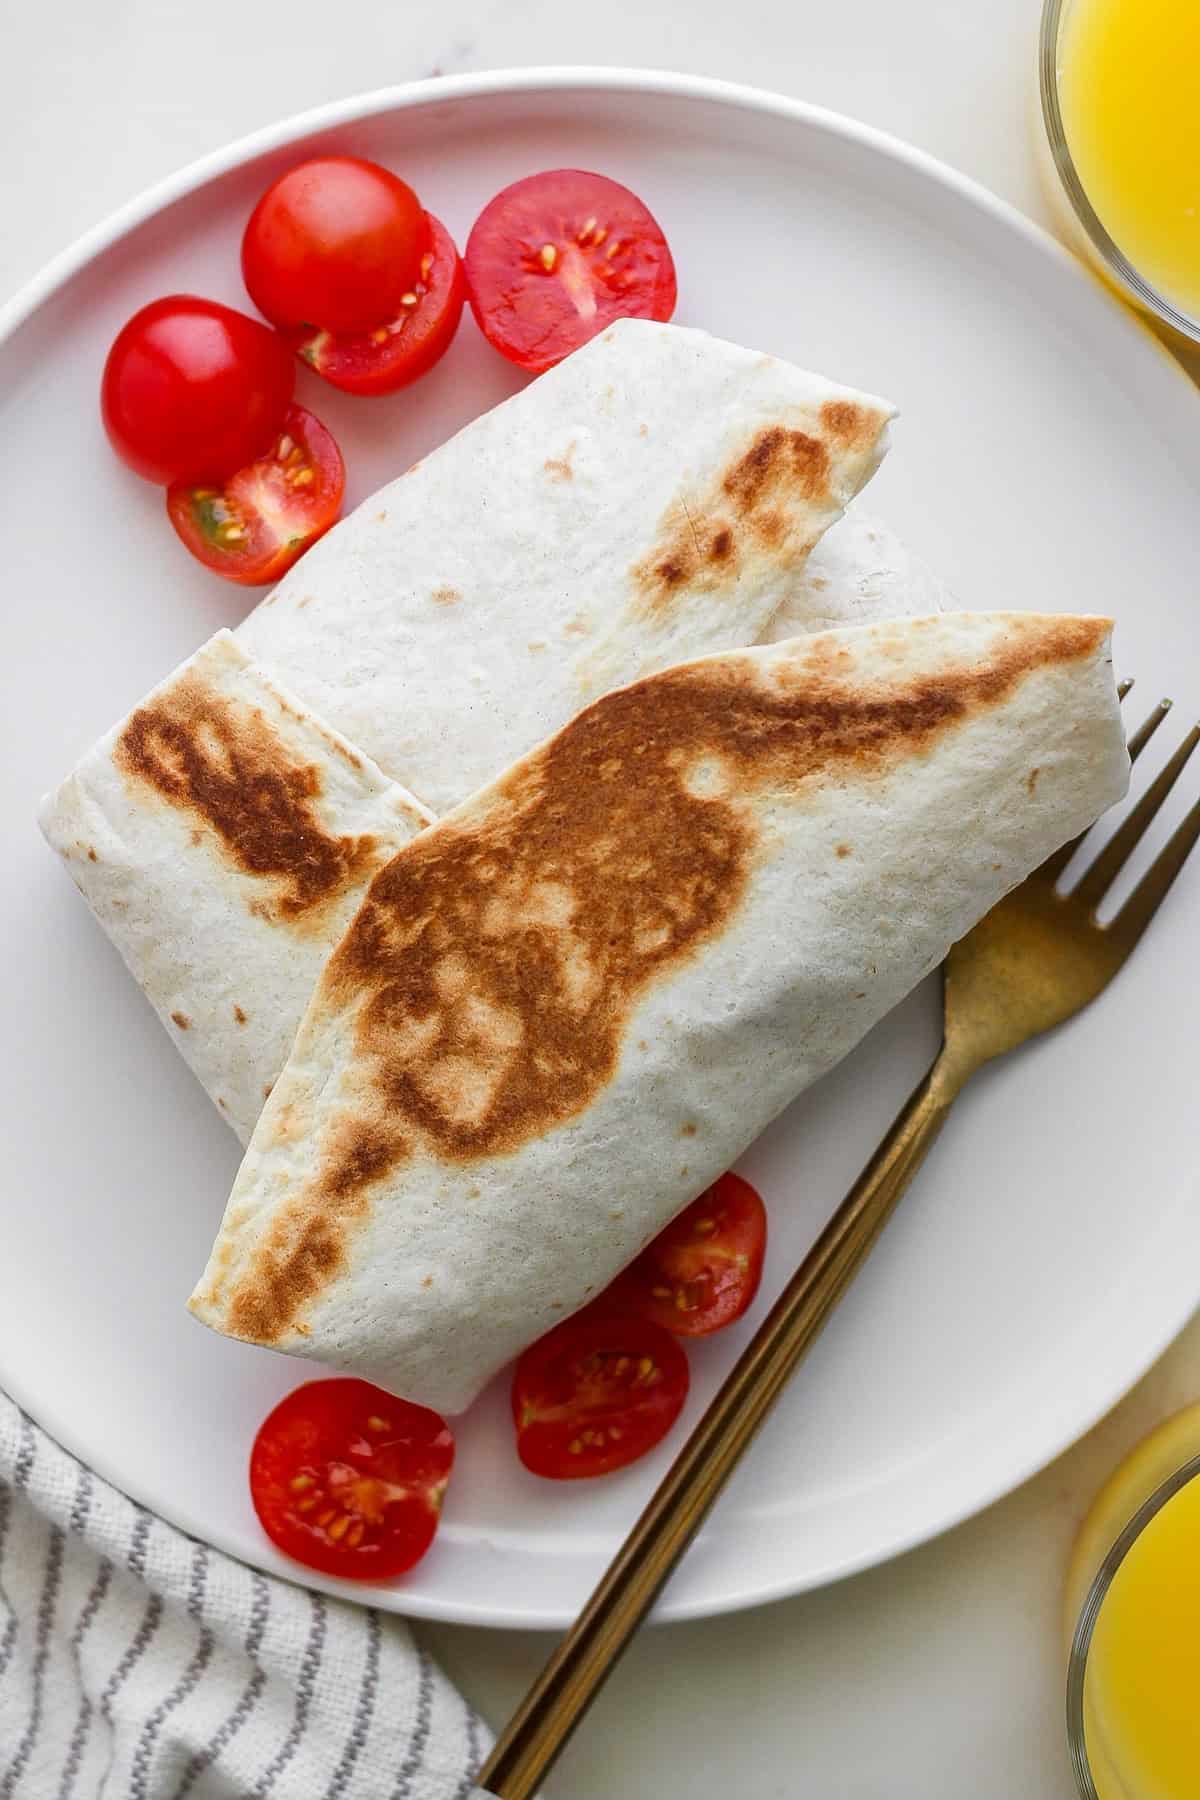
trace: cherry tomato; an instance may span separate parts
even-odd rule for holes
[[[673,1337],[648,1320],[590,1308],[547,1333],[522,1354],[513,1376],[512,1403],[520,1460],[535,1474],[555,1479],[584,1478],[608,1473],[631,1463],[660,1441],[678,1417],[689,1387],[688,1360]]]
[[[601,1297],[601,1304],[626,1308],[680,1336],[703,1336],[717,1331],[737,1320],[751,1304],[761,1280],[766,1241],[766,1213],[757,1191],[736,1174],[726,1173],[669,1224]]]
[[[307,1566],[340,1578],[383,1581],[407,1571],[425,1554],[434,1538],[454,1458],[454,1439],[444,1419],[432,1410],[397,1399],[360,1378],[337,1378],[306,1383],[283,1398],[260,1427],[251,1452],[249,1474],[253,1504],[265,1532],[282,1552]]]
[[[281,339],[258,321],[218,303],[187,295],[172,295],[146,305],[125,324],[109,351],[100,387],[103,422],[114,450],[137,473],[152,482],[218,480],[263,453],[277,434],[292,397],[296,370]]]
[[[403,295],[412,288],[429,241],[426,220],[414,191],[390,171],[366,160],[345,156],[314,158],[286,172],[267,189],[252,213],[242,241],[242,270],[248,292],[263,314],[279,326],[315,325],[334,333],[361,333],[397,316]]]
[[[663,233],[650,212],[631,191],[601,175],[564,168],[527,177],[508,186],[489,203],[472,228],[464,255],[470,303],[480,328],[498,351],[520,366],[534,372],[546,370],[624,315],[666,320],[673,314],[677,290],[673,261]]]
[[[422,254],[416,281],[403,297],[396,317],[369,332],[343,336],[303,327],[283,332],[299,356],[334,386],[354,394],[371,395],[395,392],[431,369],[449,347],[460,321],[466,293],[461,261],[450,235],[437,219],[427,214],[432,246]]]
[[[333,435],[312,414],[295,405],[285,415],[282,433],[264,456],[241,468],[221,483],[176,483],[167,491],[167,516],[187,548],[208,568],[230,580],[247,586],[276,581],[338,518],[344,491],[344,463]]]

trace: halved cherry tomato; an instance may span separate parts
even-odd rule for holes
[[[671,1222],[601,1296],[600,1304],[626,1308],[680,1336],[701,1336],[716,1332],[739,1318],[751,1304],[761,1280],[766,1241],[766,1213],[756,1189],[734,1173],[725,1174]]]
[[[338,518],[344,491],[344,464],[335,439],[322,423],[300,406],[293,406],[285,415],[282,432],[266,455],[241,468],[220,484],[176,483],[167,490],[167,516],[187,548],[208,568],[230,580],[247,586],[276,581]]]
[[[295,368],[281,339],[260,322],[219,303],[188,295],[171,295],[146,305],[125,324],[109,351],[102,378],[101,403],[104,426],[116,453],[141,477],[160,484],[219,480],[265,452],[279,431],[294,390]]]
[[[307,1566],[343,1578],[379,1581],[404,1573],[424,1555],[434,1538],[454,1458],[454,1439],[445,1421],[434,1411],[397,1399],[360,1378],[339,1378],[305,1383],[283,1398],[260,1427],[251,1452],[249,1472],[252,1501],[265,1532],[284,1553]]]
[[[637,1317],[606,1314],[599,1308],[590,1308],[538,1339],[520,1358],[513,1378],[512,1403],[520,1460],[535,1474],[555,1479],[584,1478],[608,1473],[631,1463],[658,1443],[676,1420],[689,1390],[688,1360],[673,1337],[654,1324]]]
[[[532,175],[508,186],[489,203],[472,228],[464,256],[470,303],[481,330],[504,356],[535,373],[550,367],[622,316],[669,320],[678,295],[673,260],[660,226],[642,202],[628,189],[600,175],[570,168]]]
[[[366,333],[343,335],[302,327],[283,332],[288,342],[311,367],[334,386],[354,394],[371,395],[395,392],[427,372],[445,353],[460,323],[466,292],[461,262],[450,234],[433,215],[426,215],[431,235],[431,247],[422,254],[417,278],[402,298],[396,317]]]
[[[361,333],[398,315],[402,296],[414,286],[422,254],[429,248],[426,220],[414,191],[390,171],[364,159],[328,155],[308,160],[279,177],[262,195],[246,227],[242,248],[243,277],[252,299],[265,316],[281,327],[307,324],[337,333]]]

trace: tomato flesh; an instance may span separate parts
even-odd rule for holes
[[[417,275],[421,256],[429,247],[426,220],[414,191],[390,171],[366,160],[345,155],[313,158],[284,173],[266,190],[252,213],[243,238],[242,267],[248,293],[265,316],[281,327],[316,326],[335,333],[361,333],[394,316]]]
[[[283,333],[297,354],[333,386],[356,395],[388,394],[406,386],[431,369],[447,350],[459,326],[466,295],[462,264],[449,232],[433,215],[427,215],[431,246],[422,253],[416,279],[403,296],[396,316],[368,332],[341,334],[301,327]]]
[[[171,295],[146,305],[125,324],[108,353],[101,382],[102,418],[112,446],[126,464],[145,479],[165,486],[177,481],[217,481],[264,453],[279,430],[293,394],[295,370],[283,341],[260,322],[223,305],[190,295]]]
[[[222,483],[177,483],[167,493],[167,515],[184,544],[208,569],[238,584],[257,585],[277,580],[338,518],[344,492],[345,472],[341,454],[331,433],[307,410],[294,405],[285,415],[282,431],[266,455],[242,467]]]
[[[674,265],[664,234],[651,213],[632,191],[599,174],[560,168],[515,181],[492,200],[473,225],[464,255],[470,303],[481,330],[501,353],[526,370],[546,370],[623,316],[668,320],[678,297]]]
[[[753,1300],[761,1280],[766,1242],[766,1213],[757,1191],[736,1174],[726,1173],[678,1216],[614,1282],[601,1301],[626,1308],[680,1336],[704,1336],[722,1329],[743,1315]]]
[[[369,1383],[352,1377],[306,1383],[285,1397],[261,1425],[252,1448],[249,1471],[252,1500],[265,1533],[288,1557],[330,1575],[362,1580],[387,1580],[407,1571],[425,1554],[434,1538],[454,1458],[454,1439],[444,1419],[433,1411],[393,1397]]]
[[[519,1458],[532,1473],[552,1479],[585,1478],[610,1473],[638,1459],[661,1440],[678,1417],[689,1387],[688,1361],[674,1338],[655,1324],[637,1317],[605,1313],[597,1307],[568,1320],[534,1343],[520,1358],[513,1379],[512,1404]]]

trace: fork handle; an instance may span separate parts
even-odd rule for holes
[[[498,1800],[530,1800],[675,1568],[792,1373],[865,1258],[940,1131],[959,1086],[943,1051],[901,1112],[863,1172],[796,1271],[687,1440],[596,1588],[499,1738],[477,1780]]]

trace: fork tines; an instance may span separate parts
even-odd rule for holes
[[[1070,900],[1088,909],[1094,915],[1175,785],[1200,741],[1200,726],[1193,726],[1103,849],[1099,852],[1070,891]],[[1170,888],[1200,836],[1200,802],[1195,804],[1107,928],[1129,949],[1137,941]],[[1135,762],[1172,709],[1172,701],[1162,699],[1129,738],[1130,762]],[[1055,853],[1042,867],[1043,877],[1053,882],[1059,877],[1089,833],[1084,833]],[[1128,679],[1117,688],[1122,701],[1134,684]]]

